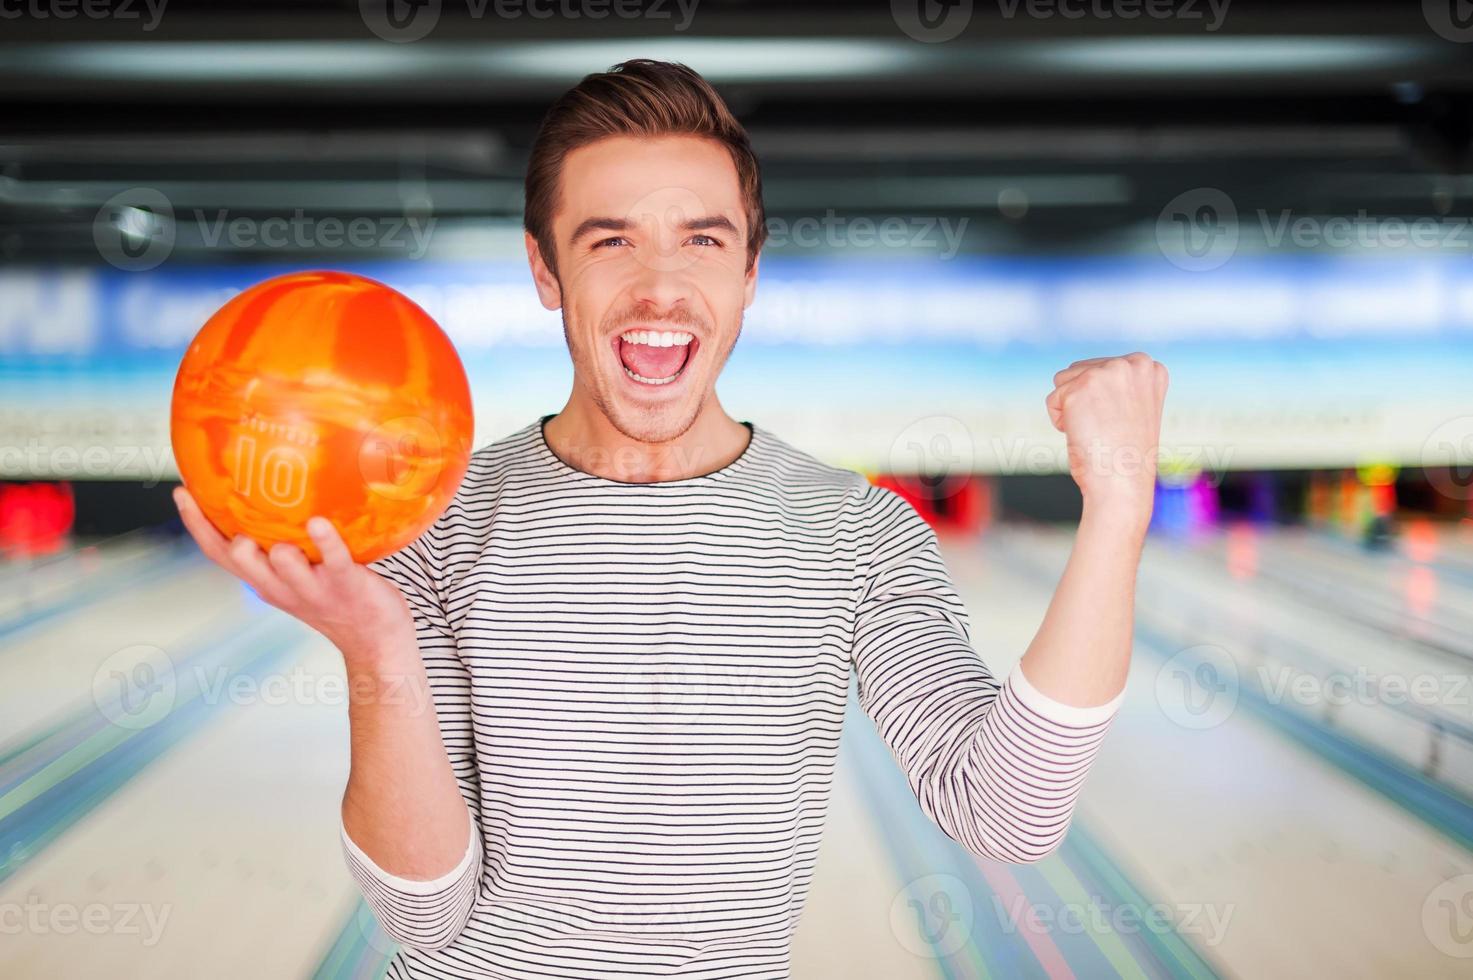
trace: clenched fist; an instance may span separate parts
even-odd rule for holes
[[[1149,522],[1153,503],[1162,411],[1169,378],[1165,367],[1142,352],[1116,357],[1093,358],[1075,362],[1054,376],[1055,387],[1045,400],[1053,425],[1065,434],[1071,474],[1080,488],[1088,507],[1106,509],[1119,519],[1138,522],[1142,528]]]

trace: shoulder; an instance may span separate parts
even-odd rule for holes
[[[837,495],[861,497],[871,485],[864,474],[825,462],[767,428],[754,425],[754,438],[759,455],[758,467],[763,475],[786,486],[827,490]]]
[[[777,461],[771,472],[780,475],[786,488],[781,504],[783,510],[800,519],[805,527],[820,527],[841,532],[825,541],[843,541],[853,550],[855,580],[862,602],[875,595],[909,591],[926,582],[925,588],[951,590],[935,529],[908,498],[891,489],[874,483],[862,473],[827,464],[773,436],[778,449],[771,454]],[[952,601],[956,615],[966,617],[958,602]]]
[[[755,431],[763,441],[761,470],[764,479],[791,495],[832,504],[865,527],[875,528],[899,522],[913,529],[917,521],[922,527],[929,527],[907,500],[890,489],[877,485],[864,473],[826,462],[768,429],[758,427]]]
[[[451,574],[469,567],[485,545],[494,519],[497,504],[509,484],[516,482],[517,473],[529,474],[538,462],[539,420],[512,432],[473,451],[456,491],[446,507],[413,545],[427,565],[438,573]]]
[[[518,471],[531,468],[539,462],[542,443],[540,431],[540,418],[475,450],[471,455],[462,489],[468,484],[483,484],[502,480]]]

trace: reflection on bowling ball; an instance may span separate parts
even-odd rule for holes
[[[319,514],[334,522],[357,562],[369,562],[399,549],[425,530],[448,505],[467,469],[472,440],[472,405],[465,372],[447,336],[421,308],[388,286],[347,272],[313,271],[277,276],[241,292],[211,317],[191,343],[180,366],[173,391],[170,435],[181,477],[207,517],[227,538],[241,532],[266,549],[276,542],[296,543],[316,562],[321,557],[304,531],[308,517]]]

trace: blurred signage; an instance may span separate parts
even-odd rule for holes
[[[1081,341],[1104,343],[1201,340],[1326,339],[1373,336],[1404,339],[1444,335],[1473,336],[1473,264],[1445,261],[1382,261],[1312,257],[1241,259],[1209,274],[1175,268],[1159,259],[995,260],[961,257],[949,261],[905,262],[765,259],[756,302],[748,314],[742,342],[790,346],[943,343],[990,349]],[[233,294],[261,279],[301,266],[275,266],[163,267],[141,274],[106,267],[69,269],[13,267],[0,272],[0,368],[98,358],[176,358],[203,321]],[[332,266],[381,279],[409,294],[445,327],[463,351],[501,347],[560,347],[563,342],[558,317],[540,307],[524,261],[426,262],[384,264],[356,263]]]
[[[1193,272],[1152,256],[1056,260],[959,257],[949,261],[764,259],[757,296],[718,389],[725,408],[838,465],[868,471],[1050,473],[1064,470],[1061,437],[1050,426],[1042,405],[1054,372],[1078,358],[1146,349],[1169,365],[1173,383],[1164,430],[1174,472],[1185,474],[1243,468],[1473,462],[1468,378],[1473,377],[1473,266],[1438,259],[1374,260],[1316,256],[1240,257],[1211,273]],[[194,331],[236,291],[295,266],[164,267],[145,272],[100,268],[11,267],[0,272],[0,478],[165,480],[174,474],[168,443],[168,403],[175,367]],[[335,264],[384,281],[412,296],[448,330],[466,360],[476,402],[478,445],[562,406],[572,378],[558,314],[541,308],[524,261],[425,262]]]

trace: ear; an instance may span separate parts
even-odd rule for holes
[[[761,254],[760,249],[745,276],[743,310],[749,308],[755,297]]]
[[[541,303],[547,310],[557,310],[562,307],[561,288],[557,278],[544,260],[535,237],[529,232],[524,232],[524,239],[532,274]]]

